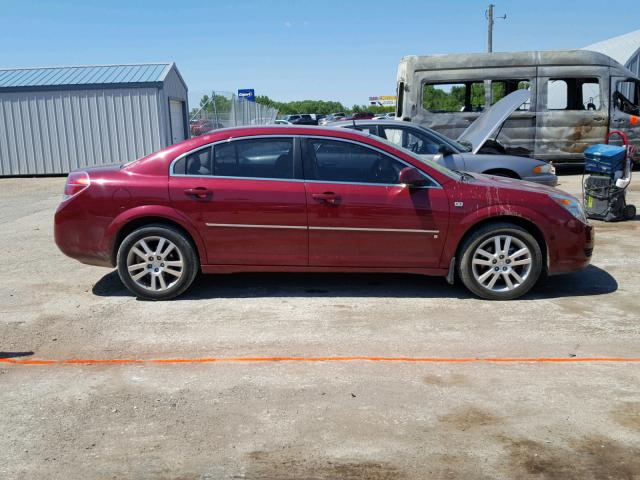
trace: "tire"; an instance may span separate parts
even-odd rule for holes
[[[635,218],[636,214],[636,208],[634,205],[628,204],[624,208],[623,212],[624,218],[627,220],[631,220]]]
[[[183,233],[176,229],[165,225],[149,225],[140,228],[129,234],[122,242],[117,253],[117,270],[122,281],[128,289],[138,297],[150,300],[167,300],[182,294],[193,282],[199,270],[199,262],[195,247],[190,240]]]
[[[535,285],[541,275],[543,268],[543,258],[540,246],[534,237],[526,230],[516,225],[508,223],[493,223],[480,227],[465,240],[461,248],[461,257],[458,267],[459,276],[466,287],[473,293],[479,297],[491,300],[512,300],[525,294]],[[507,237],[509,237],[508,255],[503,252],[507,244]],[[500,249],[496,249],[495,238],[499,238]]]

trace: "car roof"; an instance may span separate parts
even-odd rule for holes
[[[324,136],[329,137],[349,139],[360,141],[367,138],[375,142],[378,137],[371,136],[368,132],[363,132],[342,128],[324,126],[306,125],[273,124],[262,126],[248,126],[223,128],[210,131],[204,134],[173,145],[161,151],[164,152],[178,153],[178,151],[186,152],[211,143],[234,138],[257,136],[266,135],[266,136],[289,135]]]
[[[425,128],[415,123],[397,120],[371,119],[366,119],[360,120],[356,119],[355,122],[356,125],[364,126],[371,125],[396,126],[406,126],[419,128],[424,129]],[[332,123],[332,126],[339,127],[353,125],[354,121],[348,120],[350,121],[341,121]]]

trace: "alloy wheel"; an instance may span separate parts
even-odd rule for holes
[[[159,292],[167,290],[177,283],[183,275],[184,267],[182,252],[175,244],[166,238],[159,236],[148,236],[137,241],[129,250],[126,263],[129,276],[134,283],[148,291]]]
[[[472,272],[475,279],[482,288],[493,292],[505,292],[512,291],[520,287],[530,275],[532,264],[532,253],[525,243],[515,236],[503,234],[490,237],[478,246],[472,256]]]

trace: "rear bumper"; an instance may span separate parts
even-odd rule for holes
[[[549,247],[549,259],[548,274],[553,275],[573,272],[585,269],[590,263],[595,241],[594,230],[593,225],[583,223],[576,219],[568,221],[562,234],[557,236],[553,248]]]
[[[72,199],[60,204],[55,214],[54,221],[54,241],[62,253],[83,263],[98,266],[113,267],[110,250],[105,241],[105,232],[112,219],[105,217],[97,217],[93,215],[89,215],[87,211],[81,207],[80,202],[76,202]]]

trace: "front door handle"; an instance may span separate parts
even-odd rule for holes
[[[188,196],[194,197],[198,199],[206,199],[212,196],[213,192],[205,187],[197,187],[195,188],[189,188],[184,190],[184,193]]]
[[[625,120],[621,118],[616,118],[612,121],[615,123],[621,123]]]
[[[332,205],[336,205],[340,202],[340,197],[336,194],[332,192],[326,192],[322,193],[315,193],[310,195],[316,202]]]
[[[600,116],[594,116],[593,119],[594,121],[598,121],[599,122],[604,120],[604,117]]]

